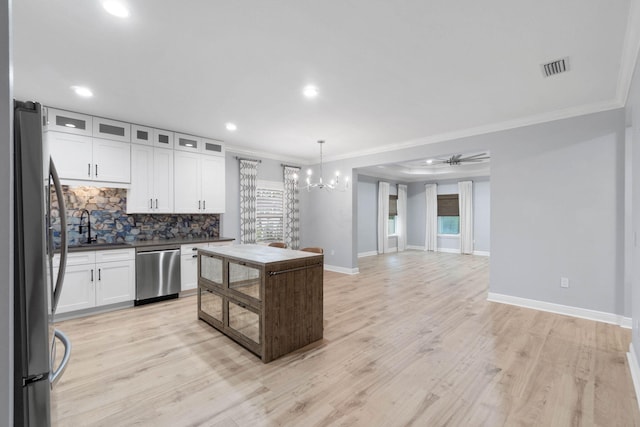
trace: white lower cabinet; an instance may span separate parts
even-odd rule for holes
[[[123,302],[135,300],[135,249],[117,249],[116,250],[92,251],[69,253],[62,291],[56,312],[58,314]],[[54,259],[54,266],[59,265],[59,254]],[[58,274],[56,270],[54,277]]]
[[[234,241],[225,241],[223,242],[214,242],[185,245],[181,245],[181,291],[185,291],[197,288],[197,249],[206,249],[207,247],[231,245]]]

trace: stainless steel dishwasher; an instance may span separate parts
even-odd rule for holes
[[[161,248],[138,248],[136,251],[136,294],[135,305],[139,305],[166,299],[177,298],[181,287],[180,256],[180,247],[163,247]]]

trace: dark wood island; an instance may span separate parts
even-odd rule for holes
[[[319,254],[259,245],[235,245],[198,250],[198,317],[203,320],[257,355],[266,363],[323,338],[323,255]]]

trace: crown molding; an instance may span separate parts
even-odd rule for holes
[[[411,148],[458,139],[486,134],[513,129],[549,122],[612,110],[624,107],[624,103],[618,100],[612,100],[603,102],[568,108],[502,122],[455,131],[391,144],[366,150],[361,150],[335,156],[325,157],[324,161],[329,162],[354,158]]]
[[[273,153],[251,149],[246,147],[234,146],[227,144],[225,148],[227,152],[228,152],[244,156],[257,157],[267,159],[271,159],[294,164],[295,165],[305,166],[313,164],[310,160],[295,157],[285,156]]]

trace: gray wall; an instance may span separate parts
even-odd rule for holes
[[[12,425],[13,395],[13,291],[13,249],[13,220],[12,197],[13,176],[12,161],[12,91],[10,77],[11,58],[10,49],[10,32],[9,17],[10,1],[1,1],[0,6],[0,178],[0,243],[0,394],[0,427],[7,427]]]
[[[358,230],[358,253],[373,252],[377,252],[377,225],[378,181],[380,179],[362,175],[358,175],[358,180],[357,184],[358,188],[357,195],[358,193],[357,216],[358,220],[357,224]]]
[[[437,181],[437,194],[458,194],[458,181],[469,180],[473,181],[474,245],[474,251],[490,252],[490,182],[488,177]],[[408,191],[408,212],[410,212],[409,225],[409,245],[424,247],[425,237],[425,220],[426,216],[425,189],[425,182],[410,183]],[[460,250],[460,245],[459,237],[438,237],[438,249]]]
[[[631,88],[627,102],[627,113],[628,121],[627,125],[631,126],[630,136],[632,164],[631,177],[632,182],[631,189],[631,224],[632,233],[628,236],[631,241],[627,248],[631,251],[628,258],[631,262],[631,289],[628,297],[631,301],[631,313],[633,330],[632,341],[636,355],[640,356],[640,331],[639,327],[640,315],[640,249],[639,245],[640,233],[640,66],[636,65]]]
[[[326,170],[340,170],[343,176],[351,176],[351,183],[350,190],[345,192],[329,192],[316,190],[306,193],[308,197],[304,200],[301,199],[301,208],[305,208],[305,214],[301,214],[301,243],[306,246],[319,246],[324,248],[325,264],[344,268],[350,270],[357,268],[357,253],[358,241],[357,228],[358,210],[357,206],[358,184],[357,174],[353,172],[352,159],[326,163]]]
[[[490,202],[491,198],[490,193],[490,182],[488,178],[473,178],[473,198],[474,220],[474,251],[490,252]]]
[[[348,171],[362,167],[439,156],[447,153],[489,150],[492,156],[490,213],[491,221],[491,248],[490,291],[503,294],[629,316],[624,309],[623,262],[623,232],[624,196],[623,191],[624,109],[619,109],[514,129],[327,163],[327,168]],[[352,270],[357,267],[357,211],[353,207],[358,194],[352,192],[351,196],[343,194],[312,193],[310,202],[316,227],[304,231],[322,240],[324,248],[335,248],[335,255],[326,262]],[[570,289],[559,288],[560,277],[569,277]],[[411,197],[415,197],[415,186],[411,186]]]

